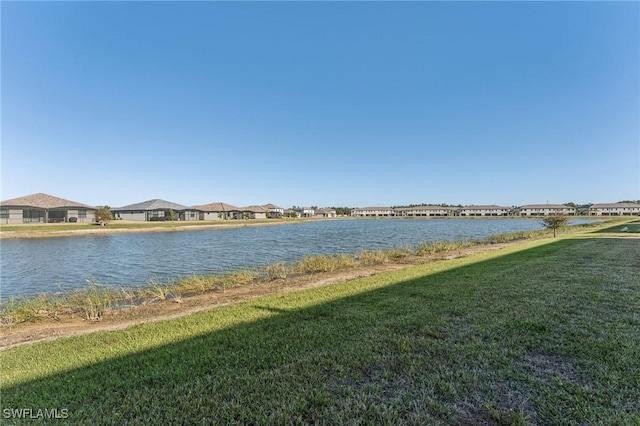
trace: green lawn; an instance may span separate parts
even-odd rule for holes
[[[170,321],[29,345],[0,352],[2,375],[2,415],[15,408],[67,410],[68,421],[75,424],[444,424],[640,424],[640,239],[600,238],[569,238],[529,242],[510,248],[449,261],[435,262],[322,288],[268,297]]]
[[[618,224],[598,230],[597,233],[604,234],[618,234],[625,235],[637,233],[640,233],[640,220],[635,220],[631,219]]]

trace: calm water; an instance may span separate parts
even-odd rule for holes
[[[269,264],[281,261],[293,261],[310,255],[321,254],[355,253],[365,249],[371,250],[418,245],[423,242],[484,238],[491,235],[543,228],[538,219],[380,219],[376,220],[337,220],[232,229],[129,234],[37,239],[3,240],[0,244],[0,272],[2,297],[73,290],[85,286],[87,279],[113,287],[145,285],[151,279],[165,280],[195,273],[219,273]]]

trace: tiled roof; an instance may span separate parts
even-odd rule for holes
[[[389,211],[393,210],[389,207],[363,207],[361,208],[357,208],[353,210],[360,211]]]
[[[159,199],[150,200],[125,206],[111,209],[113,211],[119,211],[142,210],[168,210],[168,209],[180,211],[189,209],[189,207],[175,203]]]
[[[435,206],[429,205],[431,206],[418,206],[402,208],[396,208],[393,210],[400,211],[416,211],[435,210],[455,210],[458,208],[451,207],[439,206]]]
[[[262,206],[263,207],[269,210],[269,209],[274,210],[283,210],[283,208],[273,204],[269,203]]]
[[[68,200],[42,193],[38,193],[30,195],[0,202],[0,205],[4,207],[8,206],[25,207],[33,207],[45,209],[64,208],[73,208],[96,209],[96,207],[91,206],[73,201]]]
[[[192,209],[206,212],[220,212],[241,211],[238,207],[221,202],[215,202],[210,204],[194,206],[193,205]]]
[[[470,205],[463,207],[463,209],[473,210],[507,210],[512,209],[509,207],[493,205]]]
[[[560,204],[533,204],[529,205],[524,205],[519,208],[523,209],[559,209],[572,208],[568,206]]]
[[[600,204],[594,204],[589,208],[640,208],[640,204],[632,203],[604,203]]]
[[[251,206],[243,207],[240,209],[242,212],[261,213],[266,213],[267,211],[267,209],[261,206],[253,205]]]

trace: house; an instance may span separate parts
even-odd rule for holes
[[[284,216],[286,217],[293,218],[297,218],[298,216],[298,212],[293,209],[285,209],[284,212]]]
[[[157,221],[176,220],[191,221],[198,220],[198,211],[183,205],[159,199],[150,200],[121,207],[111,209],[116,219],[130,220],[135,221]]]
[[[532,204],[522,206],[516,210],[518,215],[523,216],[539,216],[562,215],[575,215],[576,212],[574,208],[566,205],[550,204]]]
[[[252,206],[244,207],[240,209],[241,217],[247,219],[266,219],[268,210],[264,206],[253,205]]]
[[[596,216],[625,216],[640,215],[640,204],[632,203],[627,203],[621,202],[619,203],[614,203],[594,204],[589,207],[589,215]]]
[[[459,216],[471,217],[472,216],[508,216],[512,209],[511,207],[507,207],[492,205],[470,205],[462,208],[459,212]]]
[[[221,202],[215,202],[210,204],[194,206],[190,208],[198,212],[198,220],[226,220],[233,219],[241,216],[240,208],[232,205]]]
[[[352,216],[367,217],[377,217],[394,216],[394,210],[389,207],[366,207],[364,208],[357,208],[352,210],[351,214]]]
[[[270,218],[282,218],[285,212],[285,209],[276,205],[272,204],[266,204],[261,207],[264,207],[267,211],[267,217]]]
[[[307,207],[299,207],[294,209],[297,214],[297,217],[309,218],[315,216],[315,209]]]
[[[332,218],[337,217],[337,215],[336,210],[328,208],[321,208],[315,210],[315,217]]]
[[[0,202],[0,223],[5,224],[70,222],[90,223],[95,221],[95,217],[96,207],[60,198],[50,195],[42,193],[38,193],[30,195]]]
[[[394,208],[394,216],[417,217],[433,217],[454,216],[458,208],[451,207],[433,206],[414,206],[416,207]]]

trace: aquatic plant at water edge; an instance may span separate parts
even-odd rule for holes
[[[68,299],[69,304],[75,312],[81,312],[87,320],[94,321],[100,320],[103,316],[112,306],[114,302],[120,299],[120,293],[116,290],[99,284],[99,283],[86,279],[87,288],[71,293]]]
[[[265,266],[263,270],[265,279],[268,281],[282,280],[287,279],[288,275],[288,268],[284,262],[278,262],[273,264]]]

